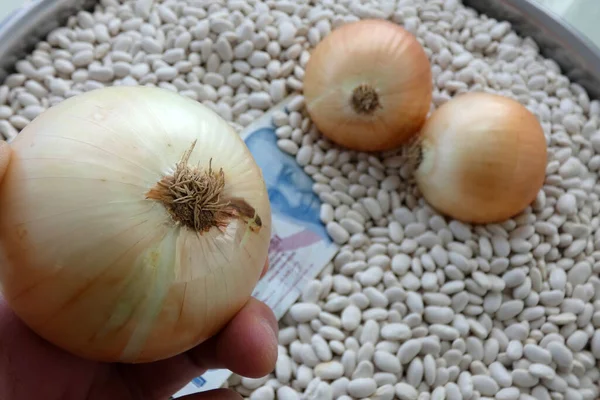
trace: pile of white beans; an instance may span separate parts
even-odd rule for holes
[[[510,24],[479,15],[456,0],[263,0],[116,0],[102,0],[95,10],[71,17],[67,25],[51,32],[0,86],[0,134],[11,139],[43,110],[79,93],[109,85],[157,85],[209,105],[239,130],[290,94],[296,94],[288,112],[273,115],[280,148],[293,155],[315,181],[314,190],[322,199],[321,219],[341,249],[332,262],[307,286],[302,296],[281,321],[279,357],[274,373],[257,380],[233,376],[227,384],[251,400],[334,399],[468,400],[473,399],[520,400],[594,400],[600,398],[600,230],[600,186],[595,182],[600,165],[600,102],[590,100],[585,90],[562,75],[556,63],[540,56],[536,42],[513,33]],[[546,133],[549,150],[546,185],[526,212],[501,224],[472,226],[440,216],[424,202],[412,185],[401,150],[382,154],[364,154],[340,149],[321,137],[304,109],[302,90],[304,70],[312,48],[338,25],[362,18],[385,18],[404,26],[419,38],[431,60],[435,85],[432,110],[460,92],[485,90],[516,98],[538,116]]]

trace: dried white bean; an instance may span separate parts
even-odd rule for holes
[[[397,384],[396,383],[395,388],[396,396],[401,400],[417,400],[418,394],[417,390],[413,387],[406,383],[402,382],[401,382]]]
[[[472,375],[473,385],[475,390],[479,391],[482,395],[489,396],[495,396],[499,390],[499,386],[497,382],[489,376],[485,375]]]
[[[347,388],[348,394],[352,396],[361,398],[368,397],[376,391],[377,386],[373,378],[357,378],[359,379],[354,379],[349,382]]]
[[[315,304],[305,303],[297,303],[292,306],[289,311],[290,316],[296,321],[300,323],[304,322],[308,322],[316,318],[321,310],[319,306]]]

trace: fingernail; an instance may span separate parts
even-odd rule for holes
[[[264,319],[259,323],[262,325],[264,332],[264,350],[262,354],[262,368],[267,368],[269,373],[273,372],[275,368],[278,357],[278,336],[273,328],[272,323],[268,320]]]
[[[261,318],[260,321],[261,326],[265,329],[265,334],[270,337],[268,338],[273,342],[277,343],[278,339],[278,336],[276,331],[277,329],[277,325],[273,326],[273,324],[272,320],[265,318]]]
[[[271,364],[270,368],[275,368],[275,363],[278,357],[278,332],[277,321],[271,318],[261,318],[260,324],[261,324],[265,332],[264,334],[265,344],[265,359]]]

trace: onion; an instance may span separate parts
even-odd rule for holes
[[[465,222],[482,223],[500,222],[521,212],[535,199],[545,180],[547,157],[546,139],[542,127],[534,115],[526,108],[516,101],[500,95],[473,92],[456,96],[432,113],[422,130],[418,141],[421,154],[421,161],[415,173],[416,183],[427,202],[442,213]]]
[[[0,189],[0,243],[2,251],[0,274],[3,294],[14,312],[41,337],[78,356],[100,361],[147,362],[167,358],[187,350],[217,333],[249,299],[266,262],[271,230],[270,204],[261,172],[240,136],[212,110],[190,99],[162,89],[143,87],[113,87],[93,91],[65,100],[30,123],[12,142],[12,159]]]
[[[306,107],[314,123],[324,136],[341,146],[360,151],[380,151],[392,149],[406,142],[417,133],[425,121],[430,108],[433,87],[430,63],[424,49],[413,35],[398,25],[384,20],[363,20],[343,25],[332,32],[317,45],[306,66],[303,87]]]

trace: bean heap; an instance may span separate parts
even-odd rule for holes
[[[600,102],[590,99],[584,89],[564,76],[556,63],[541,56],[534,40],[516,34],[509,23],[482,16],[455,0],[300,0],[162,0],[101,0],[94,10],[73,15],[64,26],[52,31],[0,86],[0,134],[9,140],[45,109],[79,93],[108,85],[150,85],[173,90],[211,107],[239,131],[288,95],[294,95],[288,111],[273,114],[280,149],[292,155],[314,180],[314,190],[322,201],[320,218],[340,250],[281,320],[279,356],[274,373],[257,380],[233,376],[226,385],[251,399],[399,399],[594,400],[600,398],[600,229],[600,186],[595,182],[600,165]],[[411,183],[411,172],[401,149],[376,155],[343,150],[322,137],[305,112],[302,91],[304,71],[312,49],[337,26],[364,18],[382,18],[398,23],[417,36],[430,58],[435,86],[431,110],[457,94],[469,91],[489,91],[517,99],[539,118],[546,134],[549,152],[546,183],[533,204],[519,216],[498,224],[472,226],[441,216],[428,206]]]

